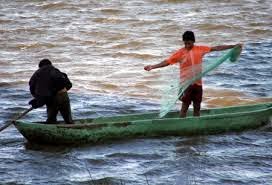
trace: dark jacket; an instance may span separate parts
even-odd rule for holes
[[[30,90],[31,94],[37,99],[39,99],[43,102],[39,103],[44,105],[48,103],[48,100],[52,99],[52,96],[55,96],[57,92],[65,87],[68,91],[72,86],[72,84],[65,73],[63,73],[52,65],[46,65],[37,70],[32,76],[29,82]]]

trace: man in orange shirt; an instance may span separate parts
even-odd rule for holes
[[[233,45],[225,45],[212,47],[204,46],[200,46],[194,45],[195,41],[195,37],[193,31],[186,31],[183,35],[183,41],[185,46],[177,51],[173,54],[167,59],[157,64],[153,65],[148,65],[143,68],[147,71],[150,71],[157,68],[160,68],[177,63],[179,63],[180,67],[180,76],[181,80],[192,77],[194,70],[198,68],[194,66],[201,66],[202,62],[202,58],[203,58],[205,54],[214,51],[220,51],[232,48],[236,46],[241,47],[243,46],[241,44]],[[199,79],[189,86],[185,91],[180,99],[182,101],[182,105],[180,113],[180,117],[186,117],[187,111],[192,101],[193,103],[193,116],[200,116],[200,111],[202,99],[203,90],[202,89],[202,81],[203,80]],[[199,70],[202,67],[198,67]]]

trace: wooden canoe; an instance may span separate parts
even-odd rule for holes
[[[60,124],[47,124],[40,122],[34,123],[23,121],[16,121],[14,124],[18,130],[29,142],[49,144],[81,144],[102,142],[117,139],[124,139],[138,137],[177,136],[212,134],[216,134],[225,132],[242,131],[246,129],[253,129],[264,125],[270,122],[272,117],[272,102],[268,103],[249,105],[227,107],[221,108],[205,109],[201,111],[201,117],[192,117],[192,113],[190,110],[187,118],[178,118],[178,112],[169,112],[166,117],[159,119],[157,113],[134,114],[109,117],[100,117],[93,119],[89,119],[75,120],[75,124],[71,125],[67,125],[60,122]]]

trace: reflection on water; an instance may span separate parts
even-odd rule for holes
[[[256,97],[250,96],[246,94],[235,90],[223,89],[213,89],[207,88],[209,89],[205,89],[204,94],[204,100],[203,102],[204,106],[209,107],[219,107],[230,106],[248,104],[263,103],[268,102],[272,102],[272,98],[270,97]]]

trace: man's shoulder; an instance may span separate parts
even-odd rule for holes
[[[55,66],[49,65],[48,66],[44,66],[38,69],[36,72],[49,71],[57,69],[58,68],[53,67]]]
[[[181,48],[176,51],[183,52],[187,49],[184,47]]]
[[[174,54],[180,54],[185,53],[186,50],[185,47],[183,47],[179,49],[174,52]]]
[[[54,74],[54,73],[57,74],[61,74],[62,72],[57,68],[53,66],[52,67],[51,65],[49,70]]]
[[[205,45],[194,45],[195,48],[204,48],[209,47],[211,46]]]
[[[199,52],[200,51],[205,53],[210,52],[211,48],[210,46],[204,45],[195,45],[194,48],[195,51]]]
[[[60,73],[60,70],[54,66],[52,64],[50,67],[51,70],[59,71]]]

